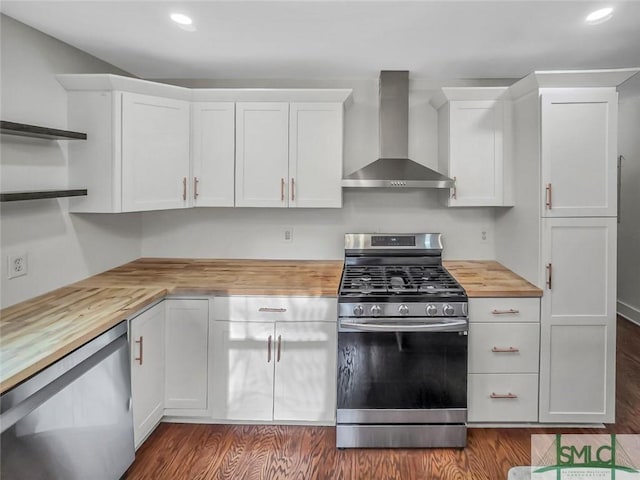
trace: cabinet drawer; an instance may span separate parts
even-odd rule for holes
[[[321,297],[290,297],[268,296],[231,296],[229,297],[215,297],[214,302],[214,319],[225,321],[272,321],[276,322],[289,321],[328,321],[337,322],[337,298]]]
[[[468,380],[468,422],[538,422],[538,374],[470,374]]]
[[[504,297],[498,298],[473,298],[469,299],[469,322],[539,322],[540,316],[540,298],[524,298],[518,297],[514,298]]]
[[[468,368],[469,373],[539,373],[539,324],[535,323],[478,323],[469,325],[469,345]]]

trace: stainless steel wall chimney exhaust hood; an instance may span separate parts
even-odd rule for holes
[[[342,187],[389,187],[434,188],[453,188],[454,184],[453,180],[439,173],[408,158],[408,119],[409,71],[381,71],[379,79],[379,130],[380,158],[344,178],[342,182]]]

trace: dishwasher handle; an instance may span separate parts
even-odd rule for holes
[[[37,391],[4,412],[0,416],[0,433],[4,432],[42,405],[55,395],[70,385],[94,367],[120,349],[128,347],[126,334],[119,337],[80,363],[58,377]]]

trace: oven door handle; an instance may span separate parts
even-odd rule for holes
[[[382,332],[463,332],[468,331],[468,320],[464,318],[455,320],[448,320],[436,323],[370,323],[340,322],[339,331]]]

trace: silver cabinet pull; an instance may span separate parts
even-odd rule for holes
[[[516,309],[512,309],[502,310],[493,309],[491,313],[494,315],[514,314],[518,314],[521,312],[520,311]]]
[[[185,177],[183,177],[183,196],[182,194],[183,201],[186,201],[187,197],[187,178]]]
[[[135,340],[135,343],[139,345],[139,357],[135,357],[134,360],[139,362],[139,366],[143,364],[143,336],[140,336],[139,340]]]
[[[295,201],[295,181],[293,177],[291,179],[291,200],[294,201]]]
[[[518,395],[510,393],[511,392],[504,394],[497,394],[493,392],[493,393],[490,394],[490,398],[495,399],[517,399]]]
[[[451,198],[453,199],[457,199],[457,177],[455,176],[453,177],[454,183],[454,185],[452,191]]]
[[[281,201],[284,202],[285,198],[285,182],[284,178],[281,178]]]
[[[257,310],[260,312],[279,313],[283,313],[287,311],[287,309],[285,308],[279,308],[265,307],[261,307]]]
[[[268,348],[267,362],[269,363],[271,360],[271,351],[272,335],[269,335],[268,338],[267,346]]]
[[[279,362],[280,362],[281,353],[281,349],[282,339],[281,335],[278,336],[277,344],[277,348],[276,361]]]
[[[552,209],[552,184],[548,183],[545,188],[546,194],[546,202],[545,204],[547,209]]]
[[[511,346],[507,348],[501,348],[494,346],[491,351],[494,353],[518,353],[520,349],[512,347]]]
[[[198,195],[199,197],[198,189],[198,185],[199,181],[197,177],[194,177],[194,199],[197,199]]]
[[[552,288],[552,263],[549,263],[546,265],[547,275],[546,285],[549,290],[553,289]]]

